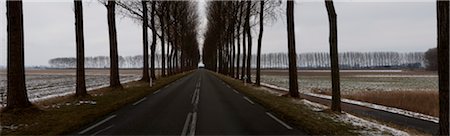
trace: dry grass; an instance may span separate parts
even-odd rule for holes
[[[92,91],[89,92],[90,96],[83,98],[76,98],[72,96],[68,96],[51,99],[34,104],[34,107],[26,109],[21,109],[12,111],[2,112],[0,120],[3,126],[16,127],[15,129],[3,129],[0,135],[58,135],[70,133],[81,127],[126,105],[132,102],[136,101],[145,96],[184,76],[189,74],[190,72],[185,73],[158,79],[153,87],[149,87],[148,83],[144,82],[132,82],[125,84],[123,89],[104,88]],[[95,101],[97,104],[80,104],[80,100],[87,101]]]
[[[392,107],[394,107],[406,110],[420,113],[433,116],[438,117],[439,113],[439,106],[438,91],[365,91],[363,92],[356,92],[349,94],[343,94],[343,98],[362,101]],[[320,94],[331,95],[331,91],[325,91]]]

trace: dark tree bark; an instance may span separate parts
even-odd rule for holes
[[[287,21],[288,41],[288,49],[289,69],[289,93],[291,97],[299,97],[298,87],[297,74],[296,56],[295,37],[294,17],[294,1],[290,0],[288,0],[287,3]]]
[[[243,50],[242,61],[242,67],[241,72],[242,70],[241,76],[241,80],[245,81],[244,80],[244,78],[246,74],[245,75],[246,71],[245,73],[246,69],[246,57],[247,59],[246,54],[246,33],[245,28],[244,26],[242,32],[243,37],[242,41],[243,45],[242,46]],[[245,26],[245,22],[244,25]]]
[[[240,26],[239,24],[238,27],[236,28],[238,28],[236,33],[238,34],[236,34],[237,40],[237,44],[238,42],[237,47],[236,62],[236,69],[235,78],[238,79],[239,79],[239,77],[240,71],[239,73],[240,65],[240,47],[241,49],[240,44],[240,33],[239,35],[240,28],[239,30]],[[238,22],[240,22],[239,20]]]
[[[450,38],[449,31],[449,1],[437,0],[437,29],[438,31],[437,35],[438,63],[439,85],[439,135],[449,135],[449,36]]]
[[[23,21],[23,17],[22,0],[15,0],[13,1],[9,0],[6,2],[7,14],[7,50],[8,50],[7,54],[8,58],[7,63],[7,104],[6,109],[26,108],[32,106],[28,99],[26,87],[25,82],[24,54],[24,38]]]
[[[252,49],[252,39],[250,25],[250,17],[251,5],[251,1],[247,1],[246,25],[246,30],[248,43],[248,47],[247,52],[248,50],[247,57],[247,70],[246,75],[247,73],[247,78],[246,82],[249,83],[251,83],[251,65]]]
[[[265,4],[264,0],[260,0],[260,14],[259,12],[260,18],[260,22],[259,22],[260,27],[258,39],[257,56],[257,60],[256,77],[256,81],[255,81],[257,86],[260,86],[260,82],[261,64],[261,50],[263,34],[264,22],[264,2]]]
[[[148,56],[149,56],[148,51],[149,47],[148,49],[148,14],[147,2],[144,0],[141,1],[143,8],[143,27],[142,25],[143,33],[143,70],[142,81],[148,82],[150,81],[149,74],[149,66],[148,61],[149,63]]]
[[[156,42],[157,38],[156,35],[157,37],[156,29],[152,29],[152,38],[151,53],[151,71],[150,69],[151,73],[150,72],[152,80],[156,79],[155,72],[155,58]],[[155,28],[155,20],[156,2],[154,1],[150,2],[152,3],[151,20],[151,22],[152,28]]]
[[[83,15],[82,1],[80,0],[74,0],[75,15],[76,43],[76,58],[77,62],[76,75],[76,96],[78,97],[82,97],[86,95],[87,95],[86,87],[85,82],[85,67],[84,44]]]
[[[116,6],[115,0],[112,0],[107,2],[107,8],[108,24],[109,32],[110,52],[110,87],[115,88],[122,88],[122,86],[120,82],[119,72],[118,61],[117,39],[117,34],[115,18],[115,4]]]
[[[165,57],[165,21],[162,15],[160,16],[159,16],[161,28],[161,35],[160,39],[161,43],[161,62],[162,60],[161,65],[161,76],[165,77],[166,76],[166,72],[164,71],[166,71],[165,64],[166,66]]]
[[[340,81],[338,57],[337,34],[337,16],[335,10],[334,5],[332,0],[325,0],[325,4],[327,9],[329,21],[330,35],[329,39],[330,47],[331,68],[332,82],[332,103],[331,110],[337,112],[341,112],[341,108],[340,87]]]
[[[239,13],[237,23],[237,29],[236,33],[237,41],[238,45],[237,43],[237,55],[236,62],[237,60],[236,66],[237,64],[236,69],[236,79],[239,79],[240,78],[239,74],[240,76],[239,68],[240,70],[240,47],[241,49],[240,37],[242,18],[243,7],[241,5],[239,8]]]

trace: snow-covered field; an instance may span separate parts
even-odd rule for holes
[[[413,75],[407,74],[390,74],[390,72],[383,72],[375,74],[371,74],[374,72],[366,71],[360,71],[362,72],[357,72],[350,75],[341,74],[341,93],[345,94],[354,92],[369,91],[414,91],[418,90],[425,91],[437,91],[438,87],[438,79],[437,75],[433,74],[417,74]],[[303,75],[299,72],[298,77],[299,90],[302,92],[310,92],[314,91],[317,92],[329,90],[331,89],[331,77],[322,73],[316,75],[312,74]],[[286,88],[288,88],[288,83],[289,79],[287,74],[264,74],[264,70],[260,80],[263,82],[275,85]]]
[[[363,71],[359,72],[355,72],[351,74],[345,73],[341,73],[341,94],[352,94],[363,93],[369,91],[438,91],[438,78],[436,74],[427,72],[396,72],[395,74],[388,72],[384,72],[373,74],[373,72]],[[319,94],[322,91],[331,91],[331,77],[323,72],[313,71],[298,73],[299,91],[307,95],[319,97],[327,99],[331,99],[331,96]],[[342,101],[345,102],[380,110],[399,114],[411,117],[417,118],[434,122],[438,122],[438,118],[428,115],[411,111],[405,109],[392,107],[360,101],[342,98]],[[287,74],[279,74],[281,73],[273,74],[265,74],[262,71],[261,81],[264,85],[281,90],[288,91],[288,78]]]
[[[27,70],[26,75],[26,83],[28,94],[29,99],[32,101],[36,101],[53,97],[66,95],[71,94],[75,92],[76,83],[75,70]],[[105,87],[109,85],[109,70],[86,70],[86,87],[90,90],[101,87]],[[121,70],[120,79],[122,83],[137,80],[141,77],[139,70]],[[0,71],[0,93],[6,94],[6,88],[7,87],[5,70]],[[0,103],[5,99],[4,97],[0,99]]]

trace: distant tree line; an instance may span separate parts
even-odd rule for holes
[[[341,69],[359,69],[382,68],[421,68],[425,67],[424,52],[409,52],[405,53],[395,52],[343,52],[339,54],[339,60],[341,60],[339,63]],[[330,68],[331,65],[330,60],[330,56],[328,52],[313,52],[311,53],[303,53],[297,54],[297,67],[317,69],[324,68]],[[266,54],[261,54],[261,68],[287,68],[289,64],[288,57],[286,53],[270,53]],[[256,67],[255,60],[256,59],[252,59],[252,67]]]
[[[405,53],[393,52],[344,52],[339,54],[340,65],[342,69],[354,69],[399,68],[409,68],[413,69],[418,68],[423,68],[428,66],[428,61],[425,57],[425,52],[409,52]],[[323,69],[330,68],[330,55],[326,52],[313,52],[311,53],[301,53],[297,55],[297,67],[315,69]],[[288,67],[288,59],[287,53],[266,53],[261,55],[261,68],[266,69],[282,69]],[[119,68],[143,68],[143,58],[141,54],[136,56],[119,56]],[[105,56],[97,56],[95,57],[85,57],[85,67],[90,68],[109,68],[109,57]],[[76,68],[76,58],[72,57],[62,57],[60,58],[55,58],[48,61],[51,68]],[[162,60],[161,54],[155,54],[155,60],[156,68],[161,68]],[[252,68],[256,68],[256,55],[252,55]]]
[[[143,66],[143,56],[141,55],[138,55],[134,56],[119,56],[119,67],[122,68],[142,68]],[[93,57],[85,57],[85,67],[88,68],[109,68],[109,63],[110,61],[108,56],[97,56]],[[75,68],[76,66],[76,58],[72,57],[57,57],[59,58],[54,58],[50,60],[49,60],[48,64],[49,62],[50,67],[55,68]],[[155,67],[157,68],[161,68],[162,66],[162,57],[160,54],[156,54],[155,57]],[[167,60],[165,60],[166,62],[167,64]]]

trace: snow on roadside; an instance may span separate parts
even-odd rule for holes
[[[370,108],[384,111],[398,114],[410,117],[417,118],[437,123],[439,122],[439,119],[436,117],[431,116],[415,112],[405,110],[392,107],[391,107],[365,102],[353,100],[342,98],[341,101],[347,103],[362,106]],[[304,93],[307,95],[327,99],[331,99],[331,96],[318,94],[312,93]]]
[[[341,101],[347,103],[362,106],[370,108],[384,111],[398,114],[406,116],[420,119],[437,123],[439,122],[439,119],[436,117],[415,112],[405,110],[397,108],[380,105],[371,103],[353,100],[342,98]],[[331,96],[319,94],[311,93],[303,93],[310,96],[312,96],[327,99],[331,99]],[[286,91],[288,91],[288,89],[265,83],[261,83],[261,85],[266,86],[270,88]]]
[[[371,135],[375,136],[378,135],[384,135],[389,134],[387,135],[404,136],[409,136],[409,134],[403,131],[395,129],[379,123],[366,120],[355,116],[345,112],[341,113],[343,114],[332,114],[331,117],[334,120],[338,122],[342,122],[350,124],[354,126],[362,129],[355,131],[361,135],[366,135],[364,136]],[[303,99],[301,100],[293,100],[296,101],[300,101],[295,103],[301,103],[309,108],[314,111],[322,111],[328,108],[327,106],[317,103]]]
[[[346,122],[358,127],[365,128],[362,130],[356,131],[359,133],[366,136],[369,135],[377,136],[380,135],[386,135],[386,133],[396,136],[409,136],[409,134],[403,131],[395,129],[379,123],[378,122],[374,122],[368,121],[363,119],[347,113],[344,113],[340,115],[335,116],[338,118],[335,118],[336,120]]]

